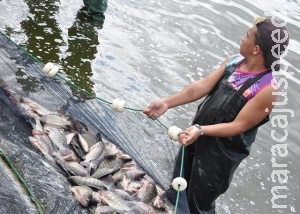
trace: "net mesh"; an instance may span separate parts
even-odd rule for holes
[[[61,79],[56,77],[52,78],[46,76],[42,70],[43,65],[4,35],[0,35],[0,71],[1,77],[9,86],[13,90],[33,100],[52,111],[63,111],[80,120],[95,132],[100,132],[104,138],[118,146],[124,153],[129,154],[146,173],[162,188],[167,191],[170,200],[175,204],[176,193],[169,188],[173,178],[174,166],[179,149],[179,144],[169,139],[166,133],[166,129],[157,123],[147,118],[141,113],[132,111],[116,112],[109,106],[97,99],[93,99],[79,92],[67,84]],[[1,147],[8,155],[24,177],[43,206],[46,213],[87,213],[74,199],[69,189],[70,185],[65,176],[55,164],[49,162],[33,148],[28,139],[31,134],[31,127],[26,116],[13,107],[9,100],[2,93],[1,98],[1,110],[0,129]],[[177,213],[188,213],[184,195],[182,194]],[[1,182],[0,186],[1,192],[11,191],[4,188],[10,183],[14,184],[9,177],[5,182]],[[31,213],[34,208],[30,205],[21,213]],[[27,199],[22,198],[22,204],[29,204]],[[21,190],[16,190],[16,195],[21,195]],[[5,167],[0,161],[0,168]],[[1,202],[0,210],[4,209]],[[174,172],[179,173],[178,169]]]

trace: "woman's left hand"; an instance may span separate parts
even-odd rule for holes
[[[193,125],[194,126],[189,127],[186,131],[182,131],[179,135],[178,141],[184,146],[187,146],[195,142],[200,135],[201,133],[199,129]]]

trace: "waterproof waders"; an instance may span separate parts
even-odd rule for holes
[[[193,214],[211,214],[215,213],[215,200],[228,189],[234,173],[241,161],[249,155],[251,144],[254,142],[257,132],[259,126],[268,121],[268,116],[257,125],[249,130],[239,135],[231,137],[218,137],[200,136],[195,143],[185,147],[184,174],[185,179],[188,181],[187,196],[190,212]],[[193,122],[193,124],[206,125],[210,125],[233,121],[243,107],[248,100],[243,96],[243,92],[247,89],[270,70],[259,74],[245,82],[239,90],[234,89],[227,80],[230,75],[236,70],[234,69],[244,61],[230,66],[226,69],[222,78],[199,106]]]
[[[93,18],[93,20],[97,21],[101,23],[104,23],[105,17],[104,12],[106,11],[107,7],[107,0],[83,0],[84,3],[87,8],[87,14]]]

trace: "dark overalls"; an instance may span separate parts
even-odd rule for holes
[[[268,116],[259,124],[247,131],[236,136],[230,137],[218,137],[200,136],[194,143],[189,146],[185,147],[184,173],[185,178],[188,182],[187,197],[190,211],[192,214],[215,213],[215,200],[228,189],[234,173],[241,161],[249,155],[251,144],[254,142],[257,132],[259,126],[268,121]],[[204,100],[199,106],[193,122],[193,124],[206,125],[210,125],[233,121],[243,107],[247,102],[246,98],[242,95],[245,90],[269,71],[261,73],[247,81],[238,91],[232,87],[227,80],[230,75],[234,72],[236,67],[244,61],[242,61],[237,64],[233,65],[226,69],[222,78],[212,91],[208,94]]]

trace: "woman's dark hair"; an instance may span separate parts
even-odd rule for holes
[[[267,46],[261,38],[261,36],[260,36],[258,31],[256,31],[254,35],[255,35],[255,44],[259,46],[262,52],[265,59],[266,59],[266,56],[268,51],[268,47]],[[258,24],[256,26],[260,24],[258,22]]]

